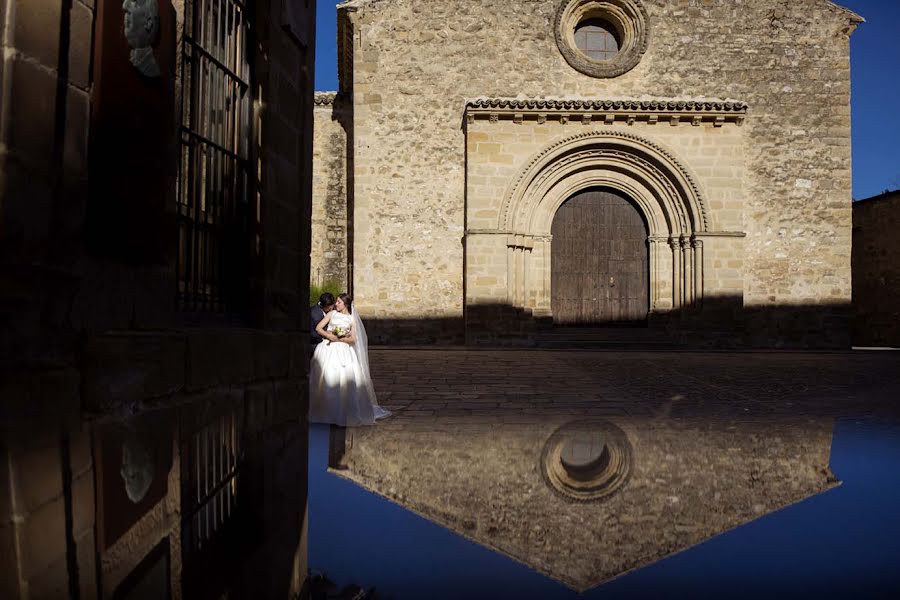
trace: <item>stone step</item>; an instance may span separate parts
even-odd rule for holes
[[[537,331],[537,339],[558,340],[610,340],[633,341],[637,340],[656,341],[669,341],[666,332],[653,329],[635,327],[631,328],[620,327],[616,328],[565,328],[559,327]]]
[[[594,340],[545,340],[536,340],[535,344],[536,348],[551,349],[569,349],[600,350],[663,351],[678,350],[685,347],[681,344],[669,341],[650,341]]]
[[[538,332],[535,338],[536,347],[552,349],[587,349],[630,350],[634,349],[651,350],[674,350],[682,347],[682,345],[670,339],[664,331],[642,327],[557,327],[542,330]]]

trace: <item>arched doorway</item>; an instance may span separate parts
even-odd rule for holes
[[[640,212],[626,196],[609,188],[592,188],[573,195],[559,208],[552,222],[551,279],[551,306],[554,324],[564,326],[624,325],[646,323],[649,307],[649,271],[648,228]]]

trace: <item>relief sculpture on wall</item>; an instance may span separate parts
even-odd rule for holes
[[[124,33],[130,47],[130,62],[142,75],[153,78],[160,76],[161,71],[154,55],[152,46],[158,39],[160,26],[157,0],[124,0],[122,7],[124,12]]]

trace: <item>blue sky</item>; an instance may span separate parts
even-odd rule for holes
[[[853,198],[860,199],[876,195],[888,189],[900,189],[900,121],[892,113],[900,93],[900,0],[841,0],[839,3],[863,16],[867,22],[861,25],[851,39],[852,97],[851,103],[853,135]],[[318,17],[317,34],[316,90],[335,90],[337,86],[336,47],[336,0],[317,0]]]

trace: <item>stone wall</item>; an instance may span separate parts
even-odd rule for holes
[[[246,313],[234,321],[219,315],[192,315],[176,311],[175,219],[180,72],[162,82],[175,96],[153,128],[171,127],[172,143],[155,156],[164,171],[141,171],[151,161],[134,161],[134,180],[165,187],[153,219],[122,221],[114,231],[96,229],[97,190],[104,183],[103,168],[88,142],[98,113],[98,64],[92,57],[101,36],[100,11],[122,3],[73,0],[0,0],[3,54],[0,81],[0,456],[0,593],[3,598],[109,597],[140,575],[140,566],[161,540],[169,540],[170,593],[182,598],[182,574],[198,566],[182,554],[184,454],[218,408],[229,407],[243,417],[245,458],[240,487],[256,532],[250,543],[230,546],[224,554],[239,562],[207,579],[208,589],[237,594],[251,572],[254,596],[281,597],[300,593],[305,577],[306,413],[308,253],[311,216],[312,93],[315,8],[294,12],[293,36],[282,25],[288,17],[283,0],[256,2],[258,53],[255,66],[260,97],[254,125],[263,144],[253,150],[259,170],[259,222],[254,226],[252,300]],[[119,472],[102,466],[103,456],[121,457],[120,447],[104,452],[99,442],[109,428],[131,431],[132,422],[159,416],[166,425],[154,435],[172,450],[169,472],[154,479],[168,490],[110,546],[96,534],[118,517],[118,508],[102,505],[102,477],[115,485]],[[162,20],[174,35],[170,50],[180,56],[184,1],[160,2]],[[148,235],[162,241],[160,254],[135,255],[129,237]],[[127,217],[140,214],[131,197],[118,198]],[[251,253],[251,243],[231,250]]]
[[[583,186],[616,185],[654,199],[668,193],[663,185],[658,191],[622,172],[595,179],[593,172],[559,174],[558,181],[548,176],[532,199],[526,189],[512,191],[511,182],[519,181],[523,165],[528,165],[547,148],[560,147],[559,154],[570,159],[577,152],[568,145],[585,143],[636,145],[640,152],[658,153],[661,163],[667,155],[679,157],[671,167],[684,170],[704,191],[696,225],[678,224],[678,209],[688,213],[691,206],[641,201],[650,228],[651,248],[651,311],[670,311],[701,300],[743,299],[743,272],[741,260],[745,173],[743,128],[734,121],[744,116],[729,114],[729,123],[716,124],[714,115],[673,119],[655,113],[626,124],[639,110],[617,123],[594,110],[539,112],[506,111],[495,108],[473,114],[467,127],[467,246],[466,299],[468,307],[507,298],[511,305],[550,317],[550,230],[558,205]],[[695,244],[700,239],[706,251],[694,261],[704,284],[692,294],[687,289],[694,281],[683,264],[684,275],[673,280],[673,251],[680,256],[684,249],[669,246],[684,237]],[[520,276],[510,269],[510,230],[527,237]],[[629,169],[618,162],[608,168]],[[626,161],[620,150],[614,161]],[[641,169],[637,161],[631,168]]]
[[[853,203],[853,344],[857,346],[900,347],[900,246],[900,238],[896,235],[900,227],[900,190]]]
[[[346,174],[347,162],[347,136],[343,121],[344,99],[335,99],[336,94],[332,92],[317,92],[315,108],[313,171],[313,213],[311,263],[311,275],[313,283],[335,282],[341,289],[331,293],[347,290],[348,219],[347,214],[348,203]]]
[[[557,47],[552,27],[559,2],[551,0],[509,2],[505,0],[458,1],[356,0],[342,5],[342,36],[353,35],[352,53],[346,49],[341,76],[342,91],[353,93],[354,288],[360,307],[388,323],[409,320],[454,323],[457,330],[438,336],[448,342],[462,339],[464,294],[463,253],[466,207],[464,101],[477,97],[684,98],[738,99],[750,105],[744,135],[743,230],[747,235],[742,257],[743,299],[759,344],[846,345],[849,340],[848,307],[850,300],[850,200],[849,37],[859,18],[826,0],[735,2],[644,1],[650,22],[649,48],[636,68],[612,79],[594,79],[570,68]],[[812,316],[800,324],[793,309],[808,308]],[[395,296],[404,302],[385,302]]]

